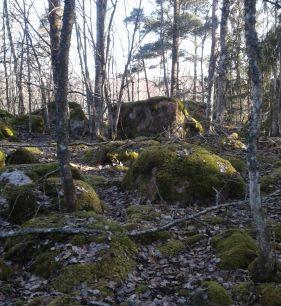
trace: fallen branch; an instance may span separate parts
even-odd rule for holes
[[[162,226],[145,230],[141,231],[134,231],[127,233],[129,237],[133,237],[132,238],[156,233],[167,230],[181,223],[191,220],[208,213],[214,211],[224,208],[230,207],[235,205],[239,205],[246,204],[246,201],[236,201],[234,202],[228,203],[214,206],[212,207],[207,208],[197,213],[183,217],[183,218],[176,219]]]
[[[65,234],[74,235],[78,234],[89,235],[99,234],[102,233],[98,230],[94,230],[83,228],[73,228],[63,227],[59,227],[57,228],[27,228],[5,232],[0,232],[0,239],[4,239],[12,237],[16,237],[28,235],[33,234]]]

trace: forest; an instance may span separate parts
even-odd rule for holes
[[[281,306],[281,0],[0,0],[0,277],[0,306],[80,306],[84,305],[157,306],[189,305],[194,306],[229,306],[234,305]]]

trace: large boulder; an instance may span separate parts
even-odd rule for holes
[[[221,194],[225,199],[230,198],[241,198],[244,194],[244,181],[240,175],[228,161],[212,153],[201,147],[184,144],[167,144],[165,145],[152,147],[141,153],[138,159],[132,164],[123,180],[123,187],[129,189],[136,188],[140,190],[141,194],[148,197],[153,200],[162,199],[168,202],[182,202],[188,204],[192,203],[197,200],[208,203],[214,203],[217,195]]]
[[[203,132],[202,125],[196,120],[190,116],[183,103],[176,99],[165,97],[155,97],[148,100],[122,104],[120,114],[118,125],[118,138],[122,139],[133,138],[140,136],[153,136],[170,133],[183,136],[187,133],[199,133]]]

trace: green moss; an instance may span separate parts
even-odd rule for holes
[[[142,294],[148,291],[149,290],[149,286],[147,284],[143,283],[142,283],[138,285],[135,290],[135,293],[140,294]]]
[[[222,286],[218,283],[214,281],[206,281],[202,283],[202,287],[207,289],[209,304],[213,305],[222,306],[228,306],[232,304],[232,300],[230,296],[223,286]]]
[[[221,140],[221,144],[226,147],[229,147],[233,149],[237,149],[244,150],[246,149],[246,145],[240,140],[236,138],[237,134],[238,133],[234,133],[227,137],[222,137]]]
[[[251,262],[257,257],[257,246],[255,242],[245,231],[235,230],[229,230],[212,238],[212,245],[218,253],[221,259],[220,268],[228,270],[241,268],[242,269],[246,269]]]
[[[233,285],[232,293],[235,300],[240,302],[247,303],[249,299],[250,293],[250,283],[246,282],[242,282],[244,283],[240,283],[234,286]]]
[[[0,150],[0,170],[5,167],[5,161],[6,157],[5,153]]]
[[[67,296],[62,296],[64,297],[59,297],[52,300],[47,306],[78,306],[83,305],[79,303],[79,302],[72,298]]]
[[[180,253],[185,249],[185,244],[180,240],[172,239],[168,241],[159,246],[158,248],[162,255],[169,257],[177,256]]]
[[[264,306],[280,306],[281,304],[281,287],[273,284],[263,284],[265,285],[260,285],[258,288],[259,292],[261,295],[261,305]]]
[[[40,148],[36,147],[25,147],[24,149],[31,153],[35,155],[39,155],[39,156],[43,154],[43,152]]]
[[[87,182],[90,185],[94,188],[100,187],[108,185],[110,181],[105,177],[101,175],[83,175],[83,181]]]
[[[212,225],[218,225],[222,223],[223,222],[223,218],[219,216],[206,216],[205,218],[204,216],[204,221]]]
[[[34,191],[33,185],[22,186],[6,185],[3,191],[3,195],[8,201],[9,206],[6,215],[9,221],[13,223],[21,224],[34,216],[36,212],[38,207],[36,197]]]
[[[196,234],[194,235],[193,235],[185,239],[184,238],[184,243],[188,245],[189,246],[191,246],[202,240],[204,237],[205,239],[205,235],[203,234]]]
[[[224,156],[224,158],[230,162],[235,169],[239,172],[243,172],[247,169],[247,165],[244,159],[242,158],[237,157],[233,156]]]
[[[13,273],[12,269],[5,263],[1,260],[0,261],[0,280],[2,281],[6,281],[10,279]]]
[[[281,167],[275,169],[269,174],[261,177],[261,191],[265,193],[269,193],[272,192],[278,188],[278,184],[280,183],[281,179]]]
[[[156,211],[153,207],[150,207],[146,205],[133,205],[129,207],[128,207],[126,211],[129,222],[136,223],[138,223],[142,221],[150,221],[157,220],[161,215],[160,213]]]
[[[281,243],[281,224],[278,224],[275,226],[274,227],[275,238],[277,242]]]
[[[24,148],[20,148],[16,150],[8,155],[6,159],[6,163],[9,164],[31,164],[38,163],[39,161],[36,156],[28,150]]]
[[[0,119],[3,121],[7,122],[15,117],[7,111],[6,110],[0,109]]]
[[[245,187],[243,179],[230,163],[222,158],[200,147],[183,144],[181,145],[167,145],[159,147],[154,147],[144,151],[132,165],[126,174],[123,181],[123,187],[129,189],[138,188],[142,194],[154,200],[159,197],[159,193],[163,199],[168,202],[177,202],[175,201],[189,202],[195,199],[205,200],[206,202],[213,201],[215,197],[214,189],[221,190],[225,197],[235,198],[243,196]]]
[[[32,114],[31,117],[31,129],[33,133],[43,133],[45,130],[45,124],[43,116],[42,116],[38,114]],[[30,118],[28,114],[24,115],[22,115],[14,118],[13,123],[14,125],[18,126],[22,126],[26,129],[29,129],[29,122]]]
[[[92,187],[87,183],[83,181],[79,180],[73,180],[76,188],[76,197],[77,195],[76,208],[78,210],[92,210],[98,213],[102,213],[103,210],[100,199]],[[58,199],[58,190],[62,190],[60,178],[49,178],[46,182],[45,187],[45,191],[47,195],[53,199],[54,203],[57,203]],[[61,201],[62,206],[65,205],[63,197]]]
[[[15,133],[11,126],[10,126],[4,122],[2,121],[0,121],[0,140],[6,139],[10,139],[10,138],[15,136]]]
[[[110,243],[110,247],[102,256],[102,260],[89,264],[77,264],[68,266],[62,269],[59,276],[57,278],[53,283],[55,289],[65,293],[69,293],[76,289],[74,288],[82,282],[86,282],[90,285],[94,285],[96,289],[104,285],[108,280],[121,281],[125,279],[130,271],[131,272],[135,264],[133,257],[137,249],[133,242],[128,237],[123,234],[116,234],[109,243]]]
[[[57,262],[55,259],[59,252],[57,251],[49,251],[48,249],[48,251],[40,253],[35,259],[31,266],[31,269],[32,273],[47,279],[53,274],[61,268],[61,263]]]

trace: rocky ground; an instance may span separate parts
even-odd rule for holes
[[[248,236],[256,237],[248,205],[246,200],[227,208],[222,208],[180,224],[159,235],[136,239],[137,250],[134,254],[133,268],[122,281],[108,279],[104,285],[107,290],[96,288],[87,282],[87,278],[76,285],[76,290],[64,295],[62,290],[51,289],[52,278],[40,277],[30,271],[32,260],[23,264],[7,260],[12,269],[12,277],[0,280],[0,305],[6,306],[21,305],[160,305],[281,305],[281,289],[274,283],[274,288],[264,289],[260,286],[251,282],[247,265],[242,267],[223,269],[224,262],[221,254],[216,248],[213,237],[230,229],[247,230]],[[128,233],[133,229],[146,229],[160,226],[179,218],[199,212],[205,208],[199,201],[187,206],[176,204],[170,205],[160,199],[153,202],[135,190],[126,191],[119,186],[127,168],[115,164],[93,165],[83,161],[83,156],[88,146],[84,144],[71,145],[72,163],[79,168],[83,175],[91,175],[96,192],[106,207],[104,213],[105,219],[117,221]],[[269,176],[280,167],[280,152],[277,145],[267,142],[261,144],[260,158],[265,191],[263,203],[269,222],[276,231],[274,241],[276,258],[281,260],[280,238],[277,230],[281,220],[281,201],[280,178],[276,172],[273,178]],[[98,256],[100,250],[108,248],[107,242],[79,245],[59,240],[52,248],[57,252],[56,260],[64,266],[74,263],[88,263]],[[43,153],[40,157],[41,163],[55,159],[55,147],[51,145],[51,139],[43,139],[41,134],[39,138],[26,139],[27,143],[40,147]],[[225,156],[244,158],[244,151],[233,147],[222,149],[214,139],[193,139],[192,142],[200,142]],[[63,225],[81,227],[94,221],[95,217],[68,216]],[[1,232],[19,228],[2,218],[0,222]],[[8,242],[2,241],[0,253],[4,259]],[[42,236],[40,244],[48,244],[49,236]],[[2,149],[8,153],[12,145],[3,144]],[[227,255],[230,259],[238,255],[234,252]],[[219,203],[214,202],[212,206],[226,202],[221,198]],[[105,227],[106,231],[110,236],[111,229]],[[246,173],[244,168],[241,174],[246,178]]]

